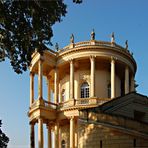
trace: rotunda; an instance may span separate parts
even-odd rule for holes
[[[102,125],[95,127],[93,123],[85,125],[82,122],[80,118],[83,117],[95,119],[99,113],[97,115],[89,114],[88,110],[97,108],[103,106],[109,102],[113,102],[119,98],[123,98],[135,92],[135,83],[134,79],[137,67],[133,54],[129,50],[127,40],[124,48],[117,44],[116,45],[114,34],[112,34],[111,42],[101,41],[95,40],[95,32],[93,31],[91,35],[91,40],[75,43],[73,34],[71,37],[69,45],[61,49],[56,45],[56,52],[50,49],[46,50],[41,54],[37,52],[33,53],[30,69],[30,108],[28,114],[30,121],[31,132],[30,133],[31,148],[35,148],[35,132],[34,128],[35,124],[38,124],[38,147],[41,148],[45,147],[44,138],[43,125],[47,125],[48,137],[48,148],[54,147],[57,148],[92,147],[103,147],[103,140],[109,140],[107,136],[117,133],[118,140],[121,140],[120,135],[122,132],[118,132],[117,128],[105,127]],[[35,99],[34,82],[34,75],[38,76],[38,97]],[[45,77],[47,82],[47,98],[43,98],[43,77]],[[94,134],[93,130],[99,133],[94,137],[98,138],[96,145],[91,143],[89,136],[92,138]],[[105,119],[109,117],[105,114],[100,113]],[[111,103],[106,108],[113,107]],[[55,138],[51,138],[52,133]],[[102,138],[99,136],[104,133]],[[126,137],[124,132],[123,137]],[[128,138],[126,140],[130,137],[128,132]]]

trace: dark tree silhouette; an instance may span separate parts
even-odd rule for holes
[[[7,57],[10,61],[11,65],[16,73],[22,73],[22,72],[27,70],[27,68],[30,64],[32,52],[33,53],[37,48],[38,52],[42,52],[43,50],[47,49],[47,45],[51,45],[51,38],[53,35],[52,29],[52,25],[56,22],[60,22],[63,15],[64,17],[67,12],[66,9],[66,5],[63,0],[0,0],[0,61],[4,61]],[[78,4],[82,2],[82,0],[73,0],[74,3],[78,3]]]
[[[1,127],[2,123],[0,119],[0,148],[6,148],[9,141],[9,138],[2,132]]]

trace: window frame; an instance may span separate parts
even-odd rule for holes
[[[87,82],[83,82],[81,85],[80,90],[80,94],[81,98],[89,98],[90,90],[89,92],[90,88],[89,90],[89,84]]]
[[[61,142],[61,148],[66,148],[66,141],[63,139]]]

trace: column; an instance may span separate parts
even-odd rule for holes
[[[59,87],[58,85],[59,89],[58,87],[59,91],[58,93],[59,95],[59,102],[63,102],[61,100],[61,85],[59,80]]]
[[[135,86],[134,75],[132,73],[131,78],[131,89],[130,87],[131,91],[130,89],[131,92],[135,91]]]
[[[59,123],[57,122],[55,126],[55,148],[59,148]]]
[[[40,59],[38,63],[38,98],[41,99],[42,99],[42,92],[43,94],[42,89],[42,69],[43,71],[42,66],[42,60]]]
[[[48,148],[51,148],[52,146],[51,131],[51,129],[50,125],[47,125],[47,132],[48,140],[47,138],[48,142]]]
[[[91,67],[91,75],[90,73],[91,77],[90,90],[90,97],[95,97],[95,60],[94,56],[92,56],[90,57]]]
[[[125,94],[129,93],[129,67],[127,65],[125,68]]]
[[[39,118],[38,121],[38,148],[44,148],[43,139],[43,119]]]
[[[47,95],[48,99],[48,102],[51,102],[50,97],[50,76],[47,76],[47,93],[48,97]]]
[[[111,98],[115,98],[115,59],[113,58],[111,58]]]
[[[35,133],[34,126],[35,124],[34,123],[30,123],[30,148],[35,148]]]
[[[70,60],[70,99],[74,99],[74,64],[73,60]]]
[[[61,135],[61,128],[59,128],[59,148],[63,148],[61,146],[61,140],[62,142]]]
[[[55,103],[58,103],[58,72],[57,68],[55,68],[54,75],[54,99]]]
[[[70,148],[74,148],[75,146],[75,135],[74,122],[74,117],[71,117],[70,120]]]
[[[75,148],[78,148],[78,119],[76,119],[75,126]]]
[[[33,103],[34,101],[34,73],[30,72],[30,108]]]

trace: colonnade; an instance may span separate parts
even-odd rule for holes
[[[90,56],[90,97],[95,97],[95,60],[96,59],[95,56]],[[116,60],[115,58],[111,58],[111,98],[115,98],[116,96]],[[125,94],[129,93],[130,91],[134,91],[134,77],[132,74],[130,78],[129,66],[125,66],[125,83],[124,87],[125,91]],[[43,70],[42,63],[44,61],[40,60],[38,62],[38,99],[42,99],[43,93],[43,88],[42,84],[43,78],[42,80],[43,75],[42,72]],[[72,58],[69,63],[70,63],[70,91],[69,95],[70,99],[74,99],[74,61]],[[56,67],[54,70],[54,99],[55,103],[56,103],[60,102],[58,100],[60,93],[60,89],[59,91],[60,85],[59,83],[58,85],[58,70]],[[30,106],[33,104],[34,100],[34,73],[30,72]],[[50,76],[47,76],[48,97],[48,101],[50,101]]]
[[[90,97],[93,98],[91,97],[96,97],[95,92],[95,56],[90,56],[90,66],[91,64],[90,69]],[[116,61],[117,59],[112,57],[111,60],[111,98],[115,98],[116,96]],[[134,77],[135,76],[131,75],[131,79],[130,80],[130,76],[129,67],[127,66],[125,66],[125,80],[124,84],[125,94],[130,93],[128,92],[133,91],[135,90],[134,85]],[[70,99],[73,99],[74,97],[74,60],[70,60]],[[131,82],[129,81],[131,80]],[[131,83],[131,87],[130,86]]]
[[[38,100],[43,100],[43,85],[42,87],[43,79],[43,68],[42,64],[43,62],[44,61],[40,60],[38,62]],[[38,125],[38,147],[40,148],[44,148],[44,139],[43,124],[43,120],[40,116],[37,121]],[[74,127],[75,120],[74,122],[74,117],[72,117],[69,119],[70,123],[70,136],[71,134],[70,143],[70,148],[74,148],[75,146],[75,141],[74,143],[75,136],[74,131],[75,131]],[[30,108],[34,102],[34,75],[36,75],[32,72],[30,72]],[[60,146],[59,139],[60,131],[59,126],[59,122],[57,121],[53,127],[54,127],[54,133],[55,137],[54,142],[55,145],[54,146],[55,148],[59,148]],[[35,124],[36,123],[32,122],[30,124],[30,148],[35,148]],[[54,90],[55,96],[54,94],[55,103],[58,103],[58,73],[57,68],[55,68],[54,77]],[[51,134],[52,129],[50,125],[51,124],[47,124],[48,148],[51,148],[52,146],[52,141]],[[71,85],[74,86],[74,70],[73,61],[70,62],[72,62],[70,68],[70,73],[73,74],[70,78]],[[48,101],[50,101],[50,78],[48,75],[47,79],[48,95]],[[71,98],[74,98],[74,92],[75,91],[71,92]],[[71,87],[73,91],[74,88]]]
[[[95,97],[95,65],[96,57],[94,56],[90,56],[90,97]],[[116,60],[115,58],[111,58],[111,63],[110,61],[111,67],[111,98],[115,98],[116,96]],[[42,87],[43,79],[43,61],[40,59],[38,62],[38,100],[42,101],[43,99],[43,85]],[[128,66],[125,66],[125,94],[130,92],[131,91],[129,90],[134,91],[134,76],[132,75],[130,79],[130,75],[129,68]],[[70,99],[74,99],[74,60],[72,59],[69,61],[70,65]],[[44,143],[43,141],[44,137],[43,130],[43,119],[39,117],[37,123],[38,121],[38,146],[39,148],[43,148],[44,147]],[[74,148],[75,146],[75,121],[74,117],[71,117],[70,120],[70,148]],[[55,68],[54,73],[54,97],[55,103],[58,103],[58,95],[60,95],[58,88],[60,87],[58,83],[58,70],[59,69]],[[34,102],[34,73],[32,72],[30,72],[30,108]],[[31,130],[30,134],[31,142],[31,148],[35,148],[35,136],[34,123],[31,123],[30,126]],[[55,127],[55,148],[59,148],[59,122],[56,122]],[[50,125],[47,125],[48,133],[48,148],[51,148],[51,129]],[[47,76],[48,97],[48,101],[50,101],[50,78],[51,77]],[[130,84],[129,81],[129,80],[131,80]],[[131,83],[131,87],[130,89],[130,85]]]
[[[57,148],[61,148],[61,143],[62,139],[61,138],[61,134],[60,129],[59,122],[56,122],[55,125],[50,126],[52,125],[49,124],[51,123],[47,124],[47,146],[48,148],[52,148],[53,143],[54,145],[54,147]],[[70,135],[70,148],[74,148],[78,146],[78,135],[77,131],[79,131],[75,128],[77,127],[76,123],[77,123],[74,117],[75,116],[73,116],[69,118],[70,126],[69,124],[70,129],[69,127],[70,131],[69,129]],[[44,148],[44,137],[43,124],[43,120],[44,119],[40,118],[38,120],[38,148]],[[35,148],[35,123],[30,123],[30,148]],[[54,127],[54,138],[53,140],[52,137],[52,128]],[[54,140],[54,143],[53,141]]]

